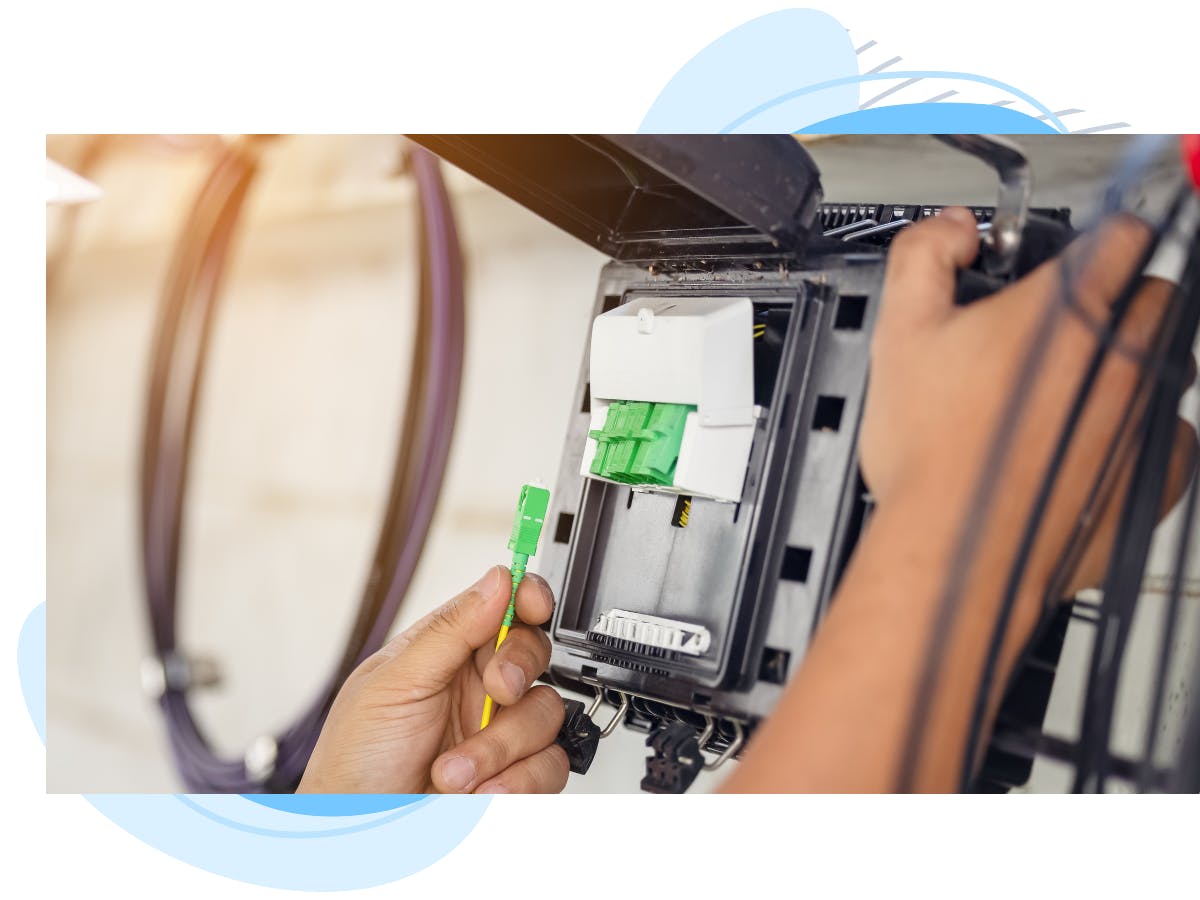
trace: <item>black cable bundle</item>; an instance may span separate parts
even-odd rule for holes
[[[336,691],[355,666],[381,646],[398,612],[429,529],[445,469],[461,385],[465,317],[461,255],[455,225],[436,158],[417,146],[408,151],[417,185],[421,260],[419,303],[411,374],[387,507],[361,603],[341,660],[316,698],[289,728],[270,741],[265,757],[252,762],[217,757],[187,703],[193,668],[179,651],[177,641],[178,567],[191,436],[213,317],[230,242],[257,167],[261,139],[248,139],[225,147],[200,192],[177,247],[165,290],[154,346],[143,439],[141,482],[141,525],[144,584],[155,653],[161,674],[161,699],[176,764],[189,790],[204,792],[287,792],[297,786]]]
[[[1120,670],[1142,584],[1142,575],[1159,514],[1176,430],[1176,412],[1187,382],[1188,363],[1200,323],[1200,240],[1194,240],[1190,263],[1178,292],[1179,302],[1164,321],[1163,333],[1168,337],[1159,361],[1157,378],[1144,419],[1142,444],[1126,497],[1107,575],[1091,661],[1077,758],[1075,791],[1103,791],[1114,767],[1110,736]],[[1138,787],[1144,791],[1160,787],[1153,760],[1170,652],[1170,639],[1178,624],[1181,591],[1187,563],[1197,481],[1194,477],[1178,542],[1172,588],[1160,638],[1152,713],[1147,724],[1143,761],[1138,772]]]
[[[1139,451],[1107,582],[1088,688],[1084,738],[1065,749],[1076,753],[1077,788],[1102,786],[1111,762],[1108,737],[1121,654],[1140,586],[1151,534],[1157,522],[1174,433],[1176,411],[1200,314],[1200,299],[1195,296],[1200,249],[1194,246],[1188,272],[1173,311],[1165,317],[1156,351],[1141,360],[1141,386],[1125,410],[1125,420],[1109,448],[1085,510],[1053,577],[1041,628],[1049,622],[1062,589],[1088,543],[1097,517],[1092,514],[1109,500],[1114,478],[1129,452]],[[1073,275],[1064,266],[1059,298],[1047,308],[1005,408],[966,523],[961,530],[955,561],[939,601],[929,652],[921,675],[901,765],[898,790],[911,790],[936,684],[973,560],[999,486],[999,474],[1009,456],[1019,418],[1048,352],[1050,340],[1063,315],[1086,316],[1074,301]],[[1105,358],[1109,352],[1128,353],[1117,341],[1120,324],[1141,284],[1143,270],[1168,232],[1173,228],[1192,191],[1188,186],[1179,190],[1142,257],[1112,305],[1107,322],[1086,321],[1100,340],[1081,382],[1040,487],[1007,582],[978,687],[961,772],[960,789],[969,790],[982,741],[1001,648],[1027,561],[1077,424]],[[1147,162],[1154,143],[1142,144],[1123,166],[1107,199],[1107,212],[1117,212],[1128,189]],[[1149,391],[1150,400],[1140,430],[1131,426],[1133,413]],[[1062,743],[1042,734],[1032,741],[1030,752],[1039,752]],[[1181,573],[1176,572],[1172,619],[1163,629],[1175,628]],[[1167,660],[1160,659],[1160,693]],[[1158,707],[1150,727],[1157,727]],[[1037,644],[1039,629],[1028,646]],[[1186,544],[1190,527],[1181,539]]]
[[[1109,353],[1124,351],[1117,345],[1119,328],[1141,286],[1142,272],[1175,223],[1188,195],[1186,187],[1178,193],[1144,253],[1112,304],[1107,323],[1087,323],[1098,332],[1099,341],[1078,388],[1033,507],[1007,583],[998,620],[993,631],[974,708],[962,768],[961,789],[968,789],[972,766],[982,740],[988,702],[993,686],[1001,649],[1016,602],[1021,579],[1076,428],[1090,398],[1096,380]],[[1132,413],[1160,367],[1155,354],[1142,361],[1141,383],[1125,410],[1124,420],[1106,453],[1105,460],[1073,536],[1052,580],[1046,599],[1048,611],[1061,601],[1062,589],[1091,538],[1091,528],[1100,518],[1093,513],[1105,504],[1124,455],[1135,445],[1127,439]],[[1074,302],[1074,288],[1069,270],[1062,266],[1061,295],[1063,307],[1078,316],[1086,316]],[[1124,570],[1136,569],[1134,576],[1139,586],[1149,540],[1149,531],[1139,564],[1129,560]],[[1158,507],[1142,503],[1149,510],[1150,532],[1158,520]],[[1160,498],[1165,481],[1165,458],[1160,476],[1154,496]],[[1114,547],[1125,548],[1119,535]],[[1160,332],[1167,333],[1168,315]],[[1139,497],[1131,485],[1129,497]],[[1173,438],[1174,410],[1170,416]],[[1044,614],[1041,626],[1051,618]],[[1165,447],[1169,460],[1170,441]]]

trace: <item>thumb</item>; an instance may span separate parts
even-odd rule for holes
[[[877,332],[916,327],[940,320],[953,312],[957,271],[970,265],[978,254],[979,240],[975,216],[963,207],[948,207],[939,215],[909,227],[895,239],[889,252]]]
[[[379,651],[384,660],[375,670],[373,679],[409,689],[418,687],[433,692],[447,687],[460,669],[469,662],[475,650],[494,641],[500,628],[511,592],[511,582],[506,569],[494,565],[478,582],[423,618]]]

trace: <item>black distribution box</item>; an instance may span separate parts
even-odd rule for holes
[[[654,754],[643,787],[649,790],[685,790],[706,753],[710,765],[739,751],[759,720],[771,710],[803,658],[867,518],[872,504],[858,470],[857,440],[868,373],[870,333],[877,314],[888,242],[903,226],[940,211],[936,206],[878,202],[824,203],[818,171],[802,144],[788,136],[416,136],[417,141],[613,259],[600,273],[594,303],[596,317],[631,304],[678,312],[734,298],[748,314],[753,403],[748,454],[738,460],[737,496],[693,496],[654,484],[600,480],[583,474],[597,429],[588,346],[583,347],[570,424],[538,564],[559,597],[550,630],[554,650],[547,680],[612,706],[625,726],[646,731]],[[1021,696],[1006,707],[1013,727],[1040,728],[1047,697],[1039,684],[1035,703]],[[1008,787],[1027,778],[1030,761],[991,755],[1003,770],[983,775],[986,787]],[[1042,216],[1067,225],[1067,212],[1046,210]],[[993,210],[974,210],[983,224]],[[1056,660],[1058,646],[1041,653]]]

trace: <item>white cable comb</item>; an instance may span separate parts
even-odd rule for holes
[[[613,609],[599,615],[591,630],[595,633],[621,640],[695,656],[701,655],[707,651],[711,642],[710,632],[703,626],[676,620]]]

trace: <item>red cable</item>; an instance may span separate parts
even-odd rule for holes
[[[1180,135],[1183,161],[1190,174],[1191,179],[1196,189],[1200,192],[1200,134]]]

